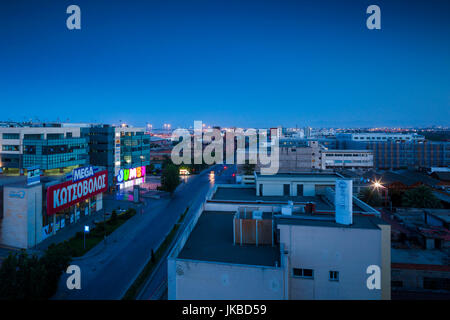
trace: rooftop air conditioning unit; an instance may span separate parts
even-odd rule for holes
[[[293,210],[292,206],[288,206],[290,205],[287,206],[283,206],[281,209],[281,211],[282,215],[286,215],[291,216],[292,214],[292,208]]]
[[[258,220],[262,220],[262,218],[263,212],[258,210],[254,210],[256,211],[253,211],[253,219]]]

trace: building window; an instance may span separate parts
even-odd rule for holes
[[[329,271],[329,280],[332,281],[339,281],[339,272],[337,271]]]
[[[19,146],[17,145],[3,145],[2,148],[3,151],[19,151]]]
[[[297,187],[297,196],[303,196],[303,186],[302,184],[298,184]]]
[[[314,279],[314,273],[312,269],[305,269],[297,268],[293,268],[293,276],[296,277],[311,279]]]
[[[20,134],[18,133],[3,133],[2,135],[3,139],[20,139]]]
[[[284,184],[283,187],[283,195],[286,196],[290,196],[290,184]]]

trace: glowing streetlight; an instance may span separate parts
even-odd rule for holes
[[[378,190],[380,189],[384,189],[385,197],[385,207],[387,207],[388,192],[388,188],[382,185],[380,181],[381,180],[375,180],[372,184],[373,187]]]
[[[384,188],[384,186],[380,183],[377,181],[376,180],[373,184],[373,187],[377,188],[375,189]]]

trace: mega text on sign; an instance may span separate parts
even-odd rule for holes
[[[103,170],[96,173],[91,177],[75,182],[69,181],[56,185],[50,186],[47,190],[47,214],[50,215],[69,207],[77,203],[107,190],[107,171]]]
[[[75,182],[83,179],[88,178],[94,175],[94,168],[91,166],[86,166],[88,167],[83,167],[74,169],[72,172],[72,181]]]

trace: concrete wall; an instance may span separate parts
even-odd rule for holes
[[[381,229],[382,233],[382,238],[381,253],[382,258],[381,273],[381,282],[382,300],[391,300],[391,225],[378,225]]]
[[[280,233],[280,242],[288,252],[289,260],[287,269],[289,273],[289,299],[381,299],[381,290],[369,290],[366,284],[368,276],[366,272],[368,266],[373,265],[382,266],[381,251],[381,231],[377,229],[362,229],[329,227],[315,227],[295,225],[279,225]],[[314,269],[314,279],[297,278],[293,276],[293,268]],[[339,271],[339,282],[329,281],[329,271]]]
[[[333,183],[325,182],[300,182],[292,181],[294,182],[286,181],[276,181],[272,182],[265,182],[259,183],[259,189],[263,184],[263,196],[283,196],[284,190],[284,184],[290,184],[290,191],[289,196],[297,196],[297,185],[303,185],[303,196],[314,196],[318,194],[318,193],[323,194],[325,193],[325,188],[330,186],[334,186],[334,181]],[[315,192],[320,189],[324,191]]]
[[[265,196],[283,196],[283,184],[273,183],[264,183],[263,186],[263,190],[262,195]]]
[[[303,185],[303,196],[314,196],[317,194],[316,190],[320,190],[319,193],[324,194],[326,187],[334,186],[336,178],[341,176],[322,176],[318,175],[304,176],[280,176],[272,176],[268,177],[258,176],[256,177],[257,195],[259,195],[259,190],[262,184],[263,186],[263,196],[282,196],[284,192],[283,185],[288,184],[290,185],[290,196],[297,196],[297,185]]]
[[[205,262],[177,259],[171,259],[169,262],[169,278],[175,278],[176,285],[173,289],[176,293],[168,298],[170,299],[185,300],[252,300],[279,300],[284,299],[284,270],[281,268],[243,265],[223,263]]]
[[[29,248],[40,242],[42,238],[42,186],[38,184],[31,187],[19,187],[5,186],[3,195],[4,199],[4,217],[0,221],[0,244],[20,248]]]

